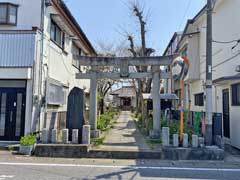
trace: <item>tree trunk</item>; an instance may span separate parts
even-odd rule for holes
[[[104,114],[104,98],[102,98],[100,102],[100,114]]]

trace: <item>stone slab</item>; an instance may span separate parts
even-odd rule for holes
[[[188,134],[183,134],[183,147],[187,148],[189,146],[188,141]]]
[[[169,132],[169,128],[167,127],[163,127],[162,130],[162,145],[165,146],[169,146],[169,136],[170,136]]]
[[[192,148],[197,148],[199,145],[198,140],[198,136],[196,135],[192,135]]]
[[[224,149],[225,147],[224,139],[219,135],[218,135],[214,137],[214,142],[219,148]]]
[[[72,132],[72,144],[78,144],[79,142],[79,130],[77,129],[73,129]]]
[[[58,143],[58,130],[57,129],[53,129],[51,132],[51,143],[55,144]]]
[[[179,147],[179,135],[177,134],[173,134],[173,146],[175,147]]]
[[[91,138],[99,138],[100,136],[100,131],[98,130],[91,130],[91,135],[90,133]]]
[[[64,144],[68,144],[69,142],[69,130],[67,129],[63,129],[62,132],[62,143]]]
[[[82,131],[82,144],[90,144],[90,134],[91,132],[90,125],[84,125]]]
[[[49,142],[49,130],[45,128],[46,129],[42,129],[41,136],[41,142],[45,144],[48,144]]]
[[[198,139],[199,147],[204,147],[205,145],[205,141],[204,137],[199,137]]]

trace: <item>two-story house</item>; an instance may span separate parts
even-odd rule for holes
[[[239,130],[240,126],[239,116],[240,116],[240,82],[239,69],[237,73],[237,70],[240,64],[240,46],[239,42],[240,36],[240,23],[238,19],[239,15],[238,7],[240,6],[240,2],[237,0],[226,1],[222,0],[218,0],[214,2],[213,15],[213,64],[212,68],[213,74],[213,112],[221,114],[222,122],[222,134],[227,143],[229,143],[234,146],[240,148]],[[185,102],[189,105],[191,113],[191,118],[194,122],[194,114],[201,111],[204,115],[205,109],[205,95],[206,63],[206,7],[204,7],[194,18],[188,21],[178,46],[178,53],[187,56],[190,62],[190,67],[188,75],[185,80],[186,91],[185,93],[186,97]]]
[[[60,0],[0,0],[0,140],[14,141],[19,140],[21,136],[34,132],[39,131],[43,128],[57,128],[64,125],[66,120],[66,116],[68,95],[74,87],[78,87],[88,93],[89,91],[90,82],[86,80],[75,80],[75,74],[84,69],[79,66],[78,62],[73,60],[72,55],[96,55],[94,48],[64,2]]]
[[[175,32],[165,50],[163,54],[163,56],[175,55],[177,53],[179,42],[180,41],[182,36],[182,32]],[[179,81],[176,81],[172,79],[165,79],[164,82],[164,93],[170,94],[172,93],[178,95],[179,98],[180,96],[180,85]],[[177,108],[180,102],[180,100],[172,100],[175,101],[171,104],[173,104],[173,108]],[[171,67],[169,66],[167,67],[165,67],[165,71],[171,73]]]

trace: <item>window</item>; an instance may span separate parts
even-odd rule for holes
[[[0,3],[0,24],[5,25],[16,25],[17,23],[17,10],[18,6],[10,3]]]
[[[65,34],[59,27],[56,23],[52,21],[51,24],[51,30],[50,34],[51,40],[52,40],[59,46],[63,49],[64,49],[65,43]]]
[[[82,54],[82,49],[77,47],[77,45],[73,43],[72,48],[72,53],[73,55],[77,55],[81,56]],[[80,65],[78,60],[73,59],[72,64],[73,66],[80,70]]]
[[[235,106],[240,106],[240,83],[238,84],[236,84],[232,85],[232,105]]]
[[[204,106],[204,93],[198,93],[200,94],[195,94],[195,106]]]

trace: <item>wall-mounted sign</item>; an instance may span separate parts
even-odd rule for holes
[[[188,57],[182,57],[180,56],[175,59],[174,60],[171,67],[172,67],[172,78],[175,80],[184,80],[186,77],[188,72],[189,66],[189,62],[187,58]]]

